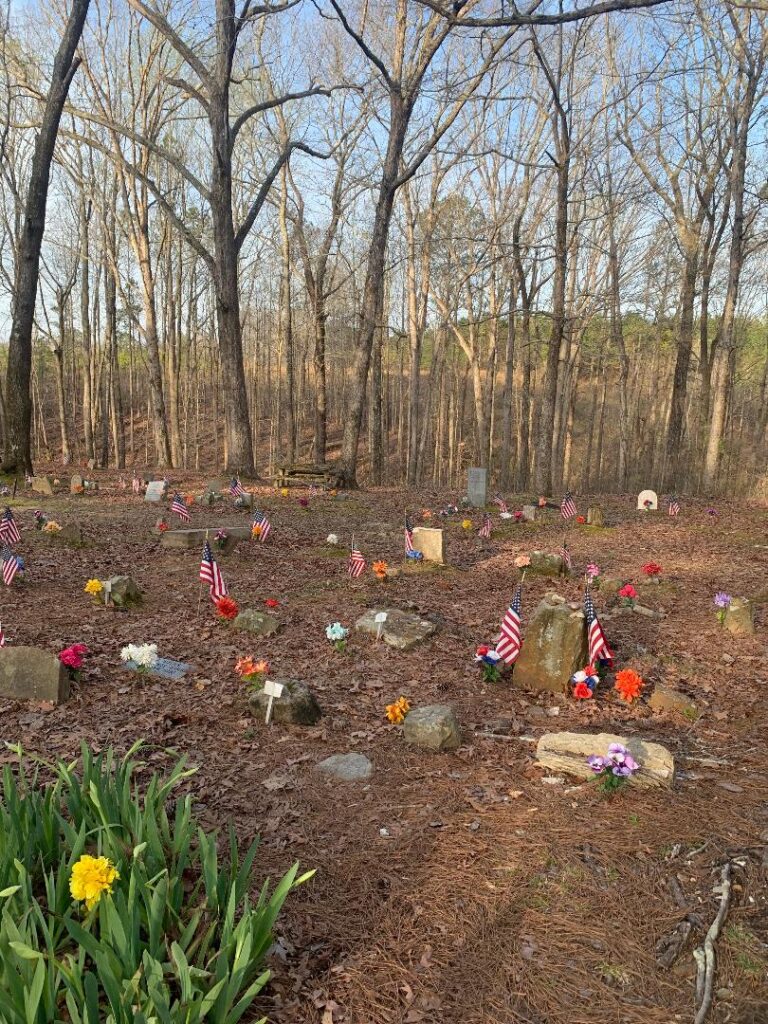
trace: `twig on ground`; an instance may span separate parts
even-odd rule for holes
[[[697,966],[696,991],[696,1002],[698,1006],[693,1024],[703,1024],[707,1017],[711,1008],[716,966],[715,945],[729,908],[731,892],[731,865],[729,861],[722,867],[720,884],[715,890],[720,892],[720,903],[717,915],[707,931],[703,945],[695,950],[693,955]]]

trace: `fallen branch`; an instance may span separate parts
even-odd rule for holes
[[[697,967],[696,990],[696,1003],[698,1007],[693,1024],[704,1024],[711,1008],[716,966],[715,945],[728,912],[731,893],[731,864],[727,863],[722,867],[720,884],[714,891],[720,893],[720,903],[717,915],[707,931],[703,945],[694,950],[694,957]]]

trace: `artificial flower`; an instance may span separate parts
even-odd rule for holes
[[[619,743],[611,743],[605,756],[592,754],[586,759],[590,768],[596,775],[600,781],[603,789],[609,794],[624,785],[630,777],[640,770],[640,766],[625,747]]]
[[[280,602],[273,598],[267,598],[264,602],[265,606],[270,609],[275,609],[279,607]]]
[[[247,676],[253,674],[256,670],[255,663],[251,656],[244,656],[239,658],[235,664],[235,672],[241,676]]]
[[[618,672],[615,679],[615,689],[623,701],[630,703],[639,696],[644,684],[642,678],[632,669],[625,669]]]
[[[239,608],[235,600],[227,596],[223,596],[214,602],[216,607],[218,616],[226,620],[233,620],[238,614]]]
[[[644,574],[650,577],[658,577],[662,572],[662,566],[654,562],[650,562],[645,564],[641,567]]]
[[[496,682],[500,680],[501,676],[499,665],[502,659],[498,652],[487,645],[481,645],[476,649],[475,659],[475,663],[480,664],[483,670],[483,678],[485,682]]]
[[[514,516],[515,522],[520,522],[523,518],[523,512],[520,510],[518,510],[514,512]]]
[[[327,639],[332,642],[346,639],[349,634],[349,629],[345,627],[338,621],[327,626],[325,631]]]
[[[577,683],[574,687],[573,692],[574,699],[587,699],[593,697],[593,691],[588,687],[587,683],[582,681]]]
[[[514,563],[516,567],[520,568],[524,568],[530,566],[531,562],[529,555],[519,555],[514,559]]]
[[[424,509],[421,514],[423,519],[427,519],[432,518],[433,512],[429,509]]]
[[[62,528],[59,523],[53,520],[51,520],[46,522],[42,529],[43,529],[43,532],[50,534],[56,534],[60,532]]]
[[[154,668],[158,660],[157,648],[157,644],[129,644],[121,650],[120,656],[122,661],[127,662],[133,662],[138,670],[142,672],[146,672]]]
[[[383,560],[374,561],[372,565],[372,569],[377,578],[381,580],[385,579],[387,575],[387,571],[388,567],[387,562]]]
[[[289,492],[287,487],[283,487],[280,492],[282,497],[287,497],[289,493]]]
[[[251,529],[251,534],[252,538],[256,538],[260,537],[261,533],[261,524],[253,522]]]
[[[393,703],[386,706],[386,715],[389,721],[394,724],[401,724],[410,710],[410,702],[402,695],[398,700]]]
[[[599,576],[601,571],[599,566],[594,563],[588,563],[585,570],[586,575],[591,579],[594,579]]]
[[[479,657],[483,657],[489,653],[490,648],[486,645],[482,645],[477,648],[476,655]]]
[[[159,519],[156,524],[156,529],[162,533],[168,530],[168,525],[165,519]]]
[[[338,536],[334,533],[330,533],[325,540],[328,545],[334,546],[338,545]]]
[[[582,515],[578,515],[576,519],[577,524],[578,524],[582,525],[586,523],[586,518]]]
[[[103,590],[103,582],[96,578],[88,580],[84,588],[85,592],[91,595],[95,595],[100,594]]]
[[[88,653],[88,649],[86,645],[82,644],[74,644],[59,653],[58,658],[62,664],[73,671],[77,671],[82,668],[84,656]]]
[[[714,508],[708,508],[707,510],[707,514],[712,518],[717,518],[719,514],[717,510]]]
[[[302,497],[298,499],[299,506],[303,508],[307,508],[309,506],[309,502],[307,498],[303,497]]]
[[[721,609],[725,609],[730,606],[732,599],[731,595],[725,592],[716,592],[714,599],[714,604]]]
[[[103,893],[111,894],[113,883],[121,877],[109,858],[99,857],[95,858],[84,853],[73,866],[70,881],[70,893],[74,900],[85,901],[88,910],[93,909],[99,901]]]
[[[633,601],[637,596],[637,592],[633,586],[628,583],[621,588],[618,592],[618,596],[629,601]]]
[[[471,530],[473,525],[471,519],[464,519],[461,524],[461,525],[464,530]]]

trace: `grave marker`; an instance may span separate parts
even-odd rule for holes
[[[487,495],[488,469],[481,467],[470,467],[467,471],[467,494],[470,505],[474,507],[484,507],[487,503]]]
[[[284,685],[278,682],[267,680],[264,685],[263,689],[268,698],[265,720],[265,724],[269,725],[272,714],[274,699],[279,697],[283,694]]]
[[[48,701],[59,703],[68,700],[70,687],[69,676],[65,667],[52,653],[30,646],[7,646],[0,649],[0,696],[16,700],[27,700]]]
[[[443,530],[438,528],[431,528],[418,526],[413,529],[413,543],[414,549],[421,552],[424,560],[440,564],[444,564]]]
[[[73,494],[79,494],[83,492],[85,484],[83,477],[79,474],[75,474],[71,477],[70,488],[70,492]]]
[[[654,511],[658,510],[658,498],[656,492],[652,490],[644,490],[639,493],[637,501],[637,510],[650,511]]]
[[[377,613],[374,618],[374,621],[378,626],[376,638],[377,640],[381,639],[383,628],[388,616],[386,612],[382,611]]]
[[[152,481],[147,484],[145,495],[145,501],[155,503],[162,501],[167,495],[167,485],[165,481]]]

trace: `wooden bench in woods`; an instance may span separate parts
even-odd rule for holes
[[[336,478],[333,468],[329,465],[301,464],[296,463],[276,467],[274,478],[274,487],[308,486],[312,484],[321,485],[333,485]]]

